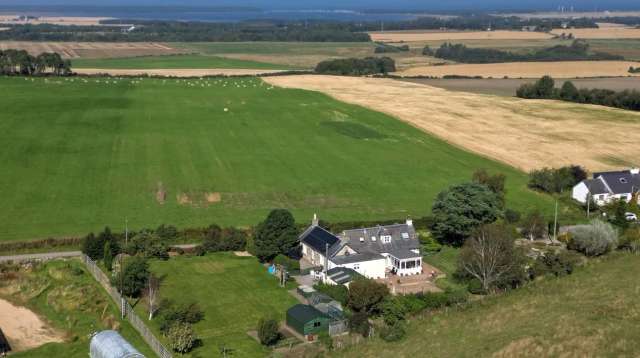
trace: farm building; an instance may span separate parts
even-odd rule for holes
[[[310,305],[299,304],[292,307],[287,311],[286,318],[286,324],[297,332],[305,336],[316,334],[328,331],[330,321],[330,317]]]
[[[11,351],[11,348],[1,328],[0,329],[0,355],[2,355]]]
[[[117,332],[112,330],[107,330],[95,334],[92,338],[90,344],[90,358],[144,358],[144,356],[140,353]]]

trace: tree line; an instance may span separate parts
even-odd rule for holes
[[[592,104],[618,108],[627,110],[640,111],[640,92],[636,90],[615,91],[607,89],[589,89],[583,88],[579,89],[570,81],[566,81],[560,89],[555,88],[555,80],[549,76],[545,76],[534,83],[524,84],[517,89],[516,96],[520,98],[531,99],[554,99],[577,103]]]
[[[549,31],[554,28],[562,28],[563,24],[570,28],[599,28],[593,19],[584,18],[568,19],[540,19],[536,18],[530,19],[525,19],[518,17],[495,16],[487,14],[479,14],[477,15],[464,15],[449,17],[420,17],[414,20],[404,21],[385,22],[383,26],[384,30],[436,30],[447,29],[484,31],[488,29],[495,30],[521,30],[526,27],[537,31],[544,32]],[[353,29],[363,28],[367,31],[377,31],[381,29],[382,25],[380,22],[368,22],[361,25],[356,23]]]
[[[229,42],[252,41],[280,41],[284,42],[293,41],[316,42],[370,42],[369,34],[351,31],[349,24],[337,22],[325,22],[315,21],[303,22],[271,21],[226,23],[120,20],[105,21],[110,24],[123,23],[136,23],[136,28],[131,31],[123,31],[120,27],[94,26],[64,26],[47,24],[33,25],[11,25],[8,30],[0,31],[0,40],[43,41],[119,42],[136,42],[157,41],[180,42]]]
[[[323,74],[342,75],[350,75],[359,76],[363,75],[386,74],[396,71],[395,61],[391,58],[387,57],[368,57],[363,59],[356,58],[336,59],[323,61],[318,64],[315,69],[315,72]]]
[[[454,61],[462,63],[490,63],[513,62],[579,61],[588,60],[623,60],[624,57],[601,52],[591,52],[589,44],[583,41],[576,40],[570,46],[560,45],[537,50],[527,53],[517,53],[495,49],[477,48],[470,48],[462,44],[445,43],[432,54],[437,58]],[[431,49],[425,47],[424,54],[428,54],[433,53]]]
[[[69,75],[71,72],[71,64],[69,60],[65,60],[57,53],[42,53],[37,56],[33,56],[24,50],[9,49],[5,50],[0,50],[0,75],[41,75],[48,72],[57,75]]]

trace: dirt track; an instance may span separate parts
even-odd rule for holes
[[[539,78],[545,75],[549,75],[555,78],[616,77],[624,77],[632,75],[628,71],[629,67],[640,67],[640,62],[624,61],[568,61],[564,62],[524,62],[481,64],[462,64],[413,67],[395,74],[402,76],[417,76],[442,77],[447,75],[476,76],[499,78],[507,77],[512,78]],[[640,74],[633,74],[638,77]]]
[[[640,162],[640,113],[597,106],[575,104],[555,101],[527,100],[450,91],[425,85],[386,79],[302,75],[302,76],[266,77],[266,81],[276,86],[299,88],[323,92],[337,99],[363,106],[392,115],[416,127],[431,133],[453,144],[488,157],[501,161],[526,171],[546,166],[559,166],[573,163],[583,165],[592,170],[611,169]]]
[[[179,77],[190,77],[213,76],[232,76],[255,75],[285,72],[281,70],[270,70],[248,69],[101,69],[79,68],[73,71],[79,74],[107,74],[115,76],[130,76],[145,75],[156,76]]]
[[[34,348],[50,342],[62,342],[62,338],[49,328],[45,324],[35,313],[23,307],[16,306],[7,301],[0,299],[0,327],[6,336],[14,352],[26,350]]]

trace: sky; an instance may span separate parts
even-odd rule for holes
[[[470,11],[483,10],[551,10],[563,6],[567,7],[574,6],[576,10],[640,9],[640,1],[636,0],[396,0],[392,1],[386,0],[0,0],[0,6],[41,5],[68,5],[101,6],[123,5],[134,6],[138,5],[153,6],[165,5],[170,6],[206,6],[210,7],[225,6],[251,6],[266,9],[324,9],[328,8],[349,9],[408,9],[437,11],[448,10],[466,10]]]

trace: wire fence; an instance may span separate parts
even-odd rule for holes
[[[92,259],[85,255],[82,255],[82,259],[88,270],[93,276],[103,287],[109,294],[116,303],[124,316],[137,331],[138,331],[145,341],[157,355],[159,358],[171,358],[172,356],[169,350],[167,350],[134,311],[131,305],[120,294],[112,285],[108,277],[96,264]]]

